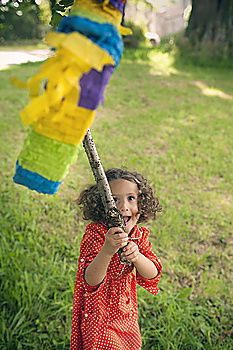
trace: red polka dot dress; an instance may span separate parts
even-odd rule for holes
[[[82,240],[75,287],[73,305],[72,330],[70,350],[137,350],[142,346],[140,330],[138,323],[138,314],[136,288],[137,283],[150,292],[155,295],[159,292],[158,284],[162,268],[160,260],[152,251],[152,246],[148,239],[149,231],[145,228],[135,226],[131,232],[130,237],[138,246],[141,253],[154,262],[159,272],[155,278],[149,280],[142,277],[135,270],[133,265],[122,264],[117,252],[112,258],[107,270],[105,278],[100,285],[93,287],[89,286],[84,278],[84,274],[86,267],[90,264],[101,249],[104,243],[107,227],[101,224],[93,223],[88,225]]]

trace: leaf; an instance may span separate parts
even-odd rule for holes
[[[60,4],[58,4],[54,7],[54,11],[58,12],[56,11],[65,12],[66,10],[67,9],[63,6],[60,6]]]
[[[54,13],[49,24],[54,27],[57,27],[60,22],[63,18],[65,16],[62,16],[62,15],[58,13]]]
[[[74,1],[75,0],[61,0],[59,3],[59,5],[61,5],[65,7],[68,7],[73,5]]]

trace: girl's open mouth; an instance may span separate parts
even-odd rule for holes
[[[130,221],[131,217],[132,216],[124,216],[123,218],[125,226],[129,221]]]

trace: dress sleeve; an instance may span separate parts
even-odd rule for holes
[[[139,229],[143,231],[142,235],[142,239],[140,240],[139,247],[140,252],[146,257],[154,263],[158,271],[158,273],[156,277],[152,279],[149,279],[143,278],[137,271],[136,274],[137,283],[151,293],[155,295],[159,292],[158,285],[159,280],[162,272],[162,267],[160,259],[158,258],[152,250],[152,245],[148,238],[150,231],[145,228],[141,228]]]
[[[86,292],[90,292],[94,291],[98,289],[99,285],[92,287],[86,282],[84,277],[85,271],[87,267],[94,259],[101,249],[104,243],[106,230],[103,225],[91,223],[86,227],[86,231],[83,237],[80,247],[80,252],[78,270],[79,277],[83,283],[84,288]],[[103,280],[102,282],[101,284],[103,284]]]
[[[106,229],[102,225],[98,224],[89,224],[87,227],[80,246],[80,253],[78,265],[78,269],[76,277],[76,281],[74,291],[73,305],[72,318],[72,329],[71,342],[70,349],[83,349],[83,341],[81,327],[82,319],[82,315],[84,311],[85,307],[86,299],[93,300],[100,300],[99,297],[101,294],[101,288],[103,288],[105,279],[99,286],[92,287],[86,282],[84,277],[85,269],[93,260],[100,250],[104,242],[105,238]]]

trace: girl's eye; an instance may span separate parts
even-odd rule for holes
[[[115,197],[113,197],[114,201],[117,202],[117,198]]]
[[[137,199],[133,196],[129,196],[128,199],[130,201]]]

